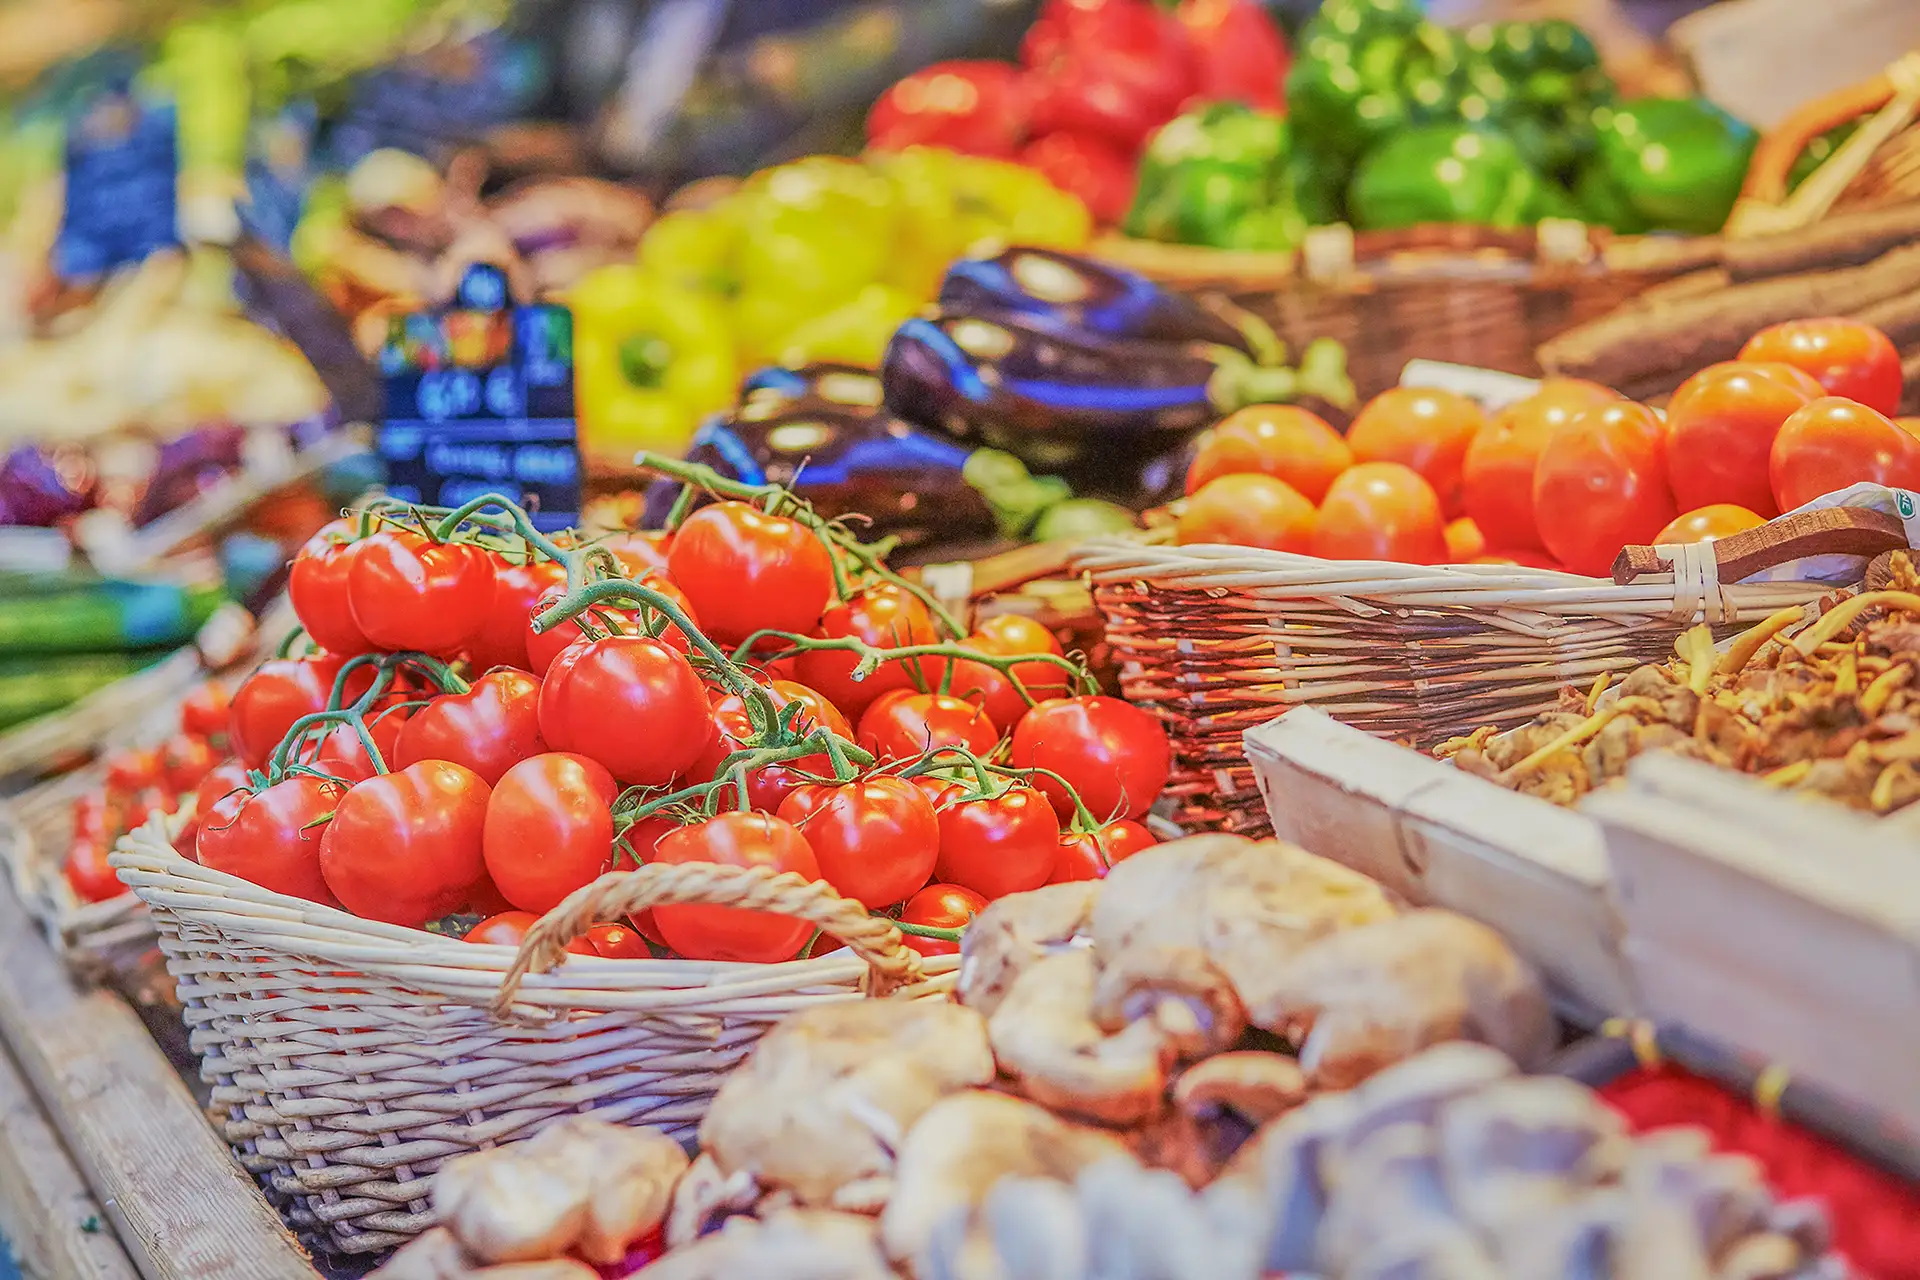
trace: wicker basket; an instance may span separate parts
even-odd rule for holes
[[[150,826],[123,838],[112,862],[152,911],[214,1104],[234,1153],[312,1248],[351,1256],[392,1248],[431,1226],[430,1175],[446,1158],[528,1136],[552,1121],[587,1111],[689,1137],[721,1082],[773,1021],[804,1006],[868,995],[939,996],[950,987],[957,957],[921,961],[893,926],[819,883],[757,869],[655,865],[602,877],[550,912],[521,949],[471,944],[370,921],[265,889],[187,861]],[[775,910],[813,922],[853,951],[769,966],[570,957],[552,973],[528,972],[560,959],[565,942],[597,919],[613,919],[661,902],[697,902]]]
[[[1296,705],[1312,705],[1367,732],[1424,747],[1488,724],[1510,727],[1556,705],[1563,689],[1668,657],[1678,633],[1701,619],[1727,630],[1818,599],[1824,589],[1803,583],[1721,584],[1715,562],[1679,548],[1680,571],[1645,577],[1629,585],[1545,570],[1507,566],[1424,566],[1325,559],[1231,546],[1150,547],[1128,540],[1098,540],[1083,546],[1075,564],[1092,575],[1126,696],[1158,713],[1173,736],[1175,818],[1184,828],[1265,832],[1270,824],[1241,742],[1244,731]]]

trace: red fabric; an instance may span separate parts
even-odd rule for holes
[[[1711,1133],[1719,1150],[1753,1156],[1765,1169],[1769,1183],[1782,1199],[1814,1198],[1825,1204],[1837,1247],[1866,1280],[1920,1280],[1920,1191],[1805,1129],[1761,1113],[1753,1103],[1708,1080],[1669,1065],[1635,1070],[1599,1090],[1599,1094],[1625,1116],[1635,1133],[1677,1125],[1696,1125]]]

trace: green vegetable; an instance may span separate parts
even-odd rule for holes
[[[1598,147],[1581,172],[1574,191],[1590,218],[1624,232],[1664,229],[1708,235],[1721,229],[1739,194],[1758,137],[1754,130],[1711,103],[1698,99],[1646,98],[1595,111]]]
[[[1500,227],[1519,226],[1532,216],[1541,197],[1541,180],[1528,166],[1514,143],[1503,134],[1471,126],[1434,124],[1401,131],[1368,153],[1357,171],[1348,193],[1348,207],[1355,225],[1363,229],[1392,229],[1432,222],[1468,222]]]
[[[100,582],[42,593],[9,594],[0,604],[0,659],[18,655],[67,655],[127,651],[187,643],[224,598],[218,588],[112,582]]]
[[[0,658],[0,731],[59,710],[90,694],[140,670],[165,656],[164,652],[144,652],[101,654],[66,654],[36,658]]]
[[[1787,180],[1788,193],[1796,190],[1816,170],[1853,136],[1861,122],[1853,119],[1820,135],[1809,142],[1790,168]]]
[[[1298,243],[1309,224],[1295,193],[1309,172],[1291,157],[1289,124],[1279,117],[1235,103],[1219,103],[1174,119],[1156,133],[1144,153],[1135,201],[1124,225],[1129,234],[1162,241],[1241,249],[1288,249]]]
[[[1019,457],[1001,450],[982,448],[974,451],[963,465],[962,478],[983,496],[993,512],[1002,536],[1009,538],[1022,538],[1046,509],[1070,497],[1071,491],[1064,480],[1053,476],[1034,477]]]
[[[1129,532],[1139,527],[1133,511],[1114,503],[1090,498],[1068,498],[1047,509],[1035,524],[1031,536],[1036,541],[1071,540]]]

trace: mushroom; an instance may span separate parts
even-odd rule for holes
[[[759,1219],[738,1216],[729,1220],[716,1232],[669,1254],[644,1269],[646,1280],[819,1280],[898,1280],[878,1248],[875,1223],[871,1217],[830,1211],[798,1209]]]
[[[711,1154],[702,1151],[694,1160],[675,1190],[666,1224],[664,1238],[669,1247],[677,1248],[695,1241],[716,1221],[726,1214],[744,1212],[753,1208],[761,1199],[762,1189],[749,1170],[741,1170],[729,1175],[723,1174]]]
[[[824,1004],[787,1017],[766,1034],[747,1061],[724,1081],[700,1129],[701,1145],[723,1177],[744,1173],[764,1188],[790,1190],[802,1206],[875,1211],[884,1201],[902,1136],[932,1104],[957,1090],[990,1085],[996,1073],[983,1018],[972,1010],[938,1000],[872,1000]]]
[[[1087,925],[1103,882],[1075,881],[1011,895],[994,901],[971,921],[963,936],[956,994],[961,1003],[990,1018],[1022,970],[1044,956],[1066,948]]]
[[[597,1272],[583,1263],[568,1259],[520,1262],[490,1267],[473,1264],[447,1228],[436,1227],[407,1244],[371,1275],[370,1280],[597,1280]]]
[[[1186,1069],[1174,1085],[1174,1102],[1184,1113],[1200,1118],[1226,1111],[1260,1126],[1308,1100],[1307,1078],[1296,1060],[1281,1054],[1255,1051],[1220,1053]]]
[[[630,1244],[660,1225],[676,1183],[688,1168],[688,1158],[677,1142],[657,1130],[614,1125],[584,1117],[571,1117],[513,1146],[477,1152],[448,1162],[434,1179],[433,1202],[438,1217],[468,1254],[484,1263],[531,1261],[577,1251],[591,1262],[610,1264],[624,1257]]]

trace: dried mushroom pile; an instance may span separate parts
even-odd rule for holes
[[[1280,842],[1207,835],[1139,852],[1101,881],[1057,885],[995,901],[966,932],[957,1003],[868,1000],[809,1009],[778,1024],[716,1096],[691,1165],[656,1134],[575,1119],[528,1142],[448,1163],[434,1189],[442,1226],[394,1256],[382,1280],[587,1280],[656,1231],[668,1251],[635,1272],[651,1280],[1248,1280],[1277,1271],[1336,1280],[1396,1277],[1747,1279],[1814,1275],[1826,1244],[1819,1216],[1774,1204],[1751,1161],[1713,1155],[1693,1130],[1636,1140],[1585,1087],[1562,1079],[1522,1076],[1552,1048],[1555,1024],[1537,979],[1491,930],[1447,912],[1397,909],[1372,881]]]
[[[1569,693],[1566,706],[1503,734],[1489,727],[1439,745],[1435,753],[1466,770],[1512,789],[1565,805],[1622,776],[1630,759],[1646,751],[1667,750],[1760,777],[1767,786],[1820,796],[1881,815],[1902,809],[1920,796],[1920,574],[1906,554],[1892,556],[1888,587],[1846,600],[1795,633],[1788,632],[1806,619],[1800,609],[1784,610],[1735,638],[1724,653],[1717,650],[1706,627],[1694,627],[1676,640],[1674,661],[1638,668],[1616,686],[1598,685],[1584,699]]]

